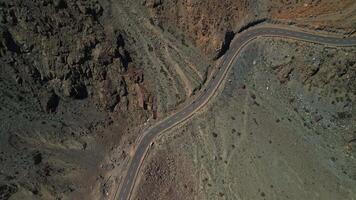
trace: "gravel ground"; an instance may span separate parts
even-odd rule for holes
[[[144,165],[141,180],[137,187],[144,191],[148,184],[152,191],[161,191],[166,189],[167,182],[153,187],[155,183],[146,178],[152,162],[157,165],[156,152],[164,151],[169,155],[178,155],[193,163],[192,167],[183,163],[178,166],[183,169],[188,168],[184,174],[162,174],[158,172],[156,176],[173,178],[178,182],[184,182],[190,176],[195,198],[201,199],[356,199],[355,150],[347,142],[356,137],[355,126],[355,111],[352,105],[355,101],[355,48],[338,49],[294,41],[270,39],[261,39],[250,44],[244,51],[228,77],[224,87],[221,92],[208,106],[189,122],[173,131],[167,132],[155,143],[155,147]],[[141,199],[143,193],[137,193],[137,199]],[[177,196],[170,199],[181,199]]]

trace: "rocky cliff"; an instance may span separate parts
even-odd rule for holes
[[[14,193],[20,196],[49,199],[62,198],[66,193],[76,191],[80,188],[75,186],[76,179],[80,180],[88,171],[94,171],[110,148],[112,143],[122,141],[120,138],[127,133],[126,127],[130,124],[141,123],[153,114],[153,97],[145,81],[143,72],[131,56],[130,44],[124,29],[114,28],[101,20],[106,12],[98,1],[39,0],[37,1],[2,1],[0,19],[0,51],[1,71],[0,75],[1,129],[1,171],[0,175],[1,187],[1,197],[6,199]],[[102,131],[114,126],[112,133],[117,139],[111,142],[99,141],[100,137],[107,138],[110,134],[98,137]],[[95,172],[91,177],[96,177]]]

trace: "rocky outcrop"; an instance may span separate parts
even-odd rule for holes
[[[330,0],[318,1],[252,1],[241,0],[237,1],[230,0],[224,1],[214,0],[200,1],[178,0],[174,1],[164,0],[145,0],[143,4],[151,11],[152,21],[157,25],[175,34],[181,32],[189,39],[193,41],[195,45],[211,58],[217,58],[221,55],[226,44],[226,36],[231,32],[237,32],[256,23],[260,23],[266,19],[276,20],[280,23],[292,23],[298,26],[307,27],[319,30],[335,31],[352,34],[355,28],[354,22],[356,17],[352,14],[355,10],[356,6],[355,2],[351,0],[339,1]]]
[[[0,188],[0,199],[9,199],[12,195],[18,191],[18,187],[15,185],[11,184],[9,185],[1,185]]]
[[[144,72],[132,57],[134,53],[130,39],[124,28],[113,27],[110,20],[101,20],[108,11],[97,0],[64,0],[0,1],[0,61],[1,65],[0,76],[0,117],[0,199],[14,198],[19,195],[23,198],[48,199],[62,199],[79,188],[85,188],[86,181],[79,183],[78,179],[89,169],[94,169],[105,155],[122,141],[124,144],[128,126],[134,124],[138,126],[150,116],[152,104],[150,87],[146,87]],[[97,140],[98,135],[114,123],[120,124],[115,126],[115,140],[100,140],[105,137],[113,137],[103,134]],[[95,147],[104,146],[95,150],[95,154],[100,156],[93,158],[93,152],[86,151],[86,146]],[[90,173],[91,178],[98,175],[94,173]]]
[[[46,88],[49,94],[53,90],[53,95],[48,97],[47,104],[45,110],[53,112],[59,100],[67,98],[76,99],[82,99],[91,98],[99,100],[99,105],[104,109],[110,111],[124,98],[127,103],[131,100],[126,98],[128,90],[124,73],[131,67],[135,67],[125,42],[125,33],[101,26],[98,20],[103,13],[103,9],[97,1],[79,1],[57,0],[55,1],[40,1],[28,2],[16,1],[9,3],[3,3],[4,8],[1,32],[1,54],[4,61],[12,67],[16,76],[23,81],[22,87],[29,87]],[[131,77],[143,80],[143,74],[139,77]]]
[[[219,58],[226,53],[227,49],[228,50],[230,46],[230,44],[235,35],[236,34],[232,31],[228,31],[225,33],[224,42],[223,40],[221,47],[217,50],[216,57],[215,55],[214,59],[218,59]]]
[[[151,11],[153,20],[158,24],[163,24],[163,26],[173,30],[172,32],[182,32],[190,39],[194,41],[195,45],[199,48],[206,54],[211,57],[220,57],[227,44],[226,37],[229,39],[232,32],[235,31],[236,26],[240,24],[248,17],[247,13],[250,11],[250,1],[222,1],[210,0],[208,1],[194,2],[186,0],[170,1],[162,0],[158,1],[154,0],[148,0],[144,3]]]
[[[44,93],[41,98],[41,102],[43,109],[44,110],[48,113],[51,113],[56,112],[57,108],[59,104],[60,99],[58,95],[52,90],[53,91],[48,92],[44,92]]]
[[[10,32],[4,27],[0,27],[1,36],[0,41],[0,51],[1,49],[0,55],[4,55],[6,50],[16,53],[20,53],[20,47],[16,43],[13,38]]]

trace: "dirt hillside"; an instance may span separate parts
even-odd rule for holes
[[[263,19],[271,20],[275,20],[279,23],[292,23],[302,27],[309,27],[313,29],[344,32],[351,32],[355,30],[355,19],[356,3],[351,0],[343,0],[339,1],[327,0],[292,1],[288,0],[270,1],[271,0],[261,1],[251,0],[228,1],[208,0],[203,2],[186,0],[178,0],[174,1],[162,0],[146,0],[145,3],[150,9],[153,20],[158,24],[176,33],[180,32],[193,41],[195,45],[212,58],[221,48],[225,40],[229,38],[229,34],[236,32],[249,23]]]
[[[355,34],[355,2],[351,0],[286,1],[208,0],[203,2],[186,0],[116,0],[52,0],[14,1],[0,0],[0,163],[0,199],[109,199],[113,197],[122,179],[136,144],[143,130],[191,101],[208,79],[230,42],[239,30],[258,21],[303,27],[319,31],[327,31],[346,36]],[[354,155],[351,146],[346,158],[341,149],[344,142],[353,137],[352,124],[354,116],[354,49],[327,49],[299,44],[268,41],[255,44],[261,48],[250,54],[260,56],[271,62],[260,66],[268,68],[270,77],[278,79],[281,88],[292,91],[302,88],[302,94],[308,97],[314,92],[319,92],[323,103],[317,104],[319,96],[307,102],[300,102],[289,94],[278,94],[285,104],[294,98],[293,102],[299,103],[293,116],[301,115],[309,120],[307,125],[292,124],[296,129],[291,130],[273,126],[277,130],[275,138],[284,131],[290,133],[286,141],[291,141],[294,133],[300,138],[306,138],[315,145],[307,147],[317,153],[307,154],[311,160],[335,153],[331,162],[317,160],[313,165],[325,169],[319,176],[327,174],[326,180],[339,186],[354,191],[347,183],[353,183],[354,173],[351,169]],[[187,192],[203,198],[213,193],[224,198],[230,194],[219,189],[208,190],[210,177],[197,176],[199,167],[208,158],[206,169],[217,185],[224,185],[225,191],[231,186],[233,191],[240,186],[235,179],[230,186],[215,170],[220,168],[214,160],[224,160],[209,150],[191,157],[194,146],[203,146],[194,139],[188,141],[183,138],[172,141],[172,148],[166,146],[164,142],[149,156],[139,183],[141,188],[135,190],[138,198],[189,199]],[[270,60],[267,50],[270,45],[275,45],[276,51],[280,48],[286,49],[287,55]],[[227,121],[230,116],[221,116],[221,120],[214,118],[211,109],[219,110],[221,105],[215,104],[201,116],[209,116],[207,123],[220,120]],[[234,96],[235,105],[221,110],[232,110],[246,106],[244,101]],[[191,134],[210,134],[213,128],[209,127],[200,132],[195,121],[188,125],[198,130]],[[229,133],[217,130],[211,137],[228,137]],[[252,82],[245,82],[246,87],[260,95]],[[283,111],[275,111],[279,120],[288,120]],[[273,105],[265,101],[267,113],[274,111]],[[224,91],[219,100],[227,103],[229,98]],[[275,152],[284,163],[290,162],[279,152]],[[340,197],[349,197],[346,189],[341,189]],[[273,94],[266,94],[265,100],[275,101]],[[257,156],[256,147],[248,150],[252,156]],[[262,68],[256,68],[255,76],[263,74]],[[310,132],[320,138],[309,138],[305,134]],[[284,151],[289,146],[285,142],[279,151]],[[309,54],[315,56],[309,60],[301,59]],[[179,142],[180,150],[170,154]],[[216,145],[223,153],[227,147]],[[246,143],[240,150],[245,151],[250,143]],[[263,130],[252,126],[251,132]],[[246,190],[246,197],[256,193]],[[292,154],[298,148],[285,151]],[[326,152],[320,153],[318,149],[326,148]],[[257,123],[266,115],[260,114]],[[328,136],[337,132],[341,133],[334,137]],[[178,134],[182,130],[177,130],[171,135]],[[158,187],[165,187],[162,194]],[[308,184],[316,183],[308,178]],[[296,79],[292,74],[299,72]],[[337,177],[330,175],[330,169]],[[293,48],[301,49],[294,53]],[[324,52],[317,55],[312,52]],[[314,58],[319,62],[309,61]],[[212,148],[210,142],[207,149]]]
[[[332,48],[290,40],[274,39],[259,39],[246,47],[233,67],[221,92],[209,105],[183,126],[167,132],[158,139],[144,163],[134,194],[134,199],[305,199],[354,199],[356,194],[355,157],[356,143],[352,142],[356,137],[355,126],[355,110],[352,106],[355,102],[355,48]],[[162,193],[170,190],[173,184],[176,192]],[[161,158],[164,151],[168,157]],[[189,195],[181,197],[188,191]],[[147,193],[148,188],[151,192]]]

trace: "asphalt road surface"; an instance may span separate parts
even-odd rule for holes
[[[217,90],[225,78],[229,70],[235,61],[240,50],[250,42],[250,41],[259,37],[271,37],[288,38],[306,41],[319,44],[324,44],[328,46],[356,46],[356,38],[338,38],[318,35],[310,33],[281,28],[269,27],[260,27],[258,28],[249,29],[236,35],[227,53],[222,57],[222,61],[215,74],[211,78],[197,98],[190,104],[186,106],[178,112],[168,117],[155,125],[145,132],[137,147],[129,165],[129,167],[120,189],[118,192],[118,196],[115,195],[114,199],[127,200],[130,198],[131,192],[134,186],[137,174],[148,149],[156,137],[163,132],[185,121],[198,110],[205,105]]]

